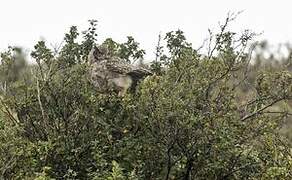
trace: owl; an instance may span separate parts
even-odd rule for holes
[[[146,77],[152,74],[151,71],[144,68],[133,65],[118,57],[109,55],[107,47],[103,46],[94,46],[90,52],[88,56],[89,69],[90,79],[93,85],[101,92],[106,92],[109,90],[114,90],[118,92],[118,96],[124,96],[128,89],[134,90],[138,83]]]

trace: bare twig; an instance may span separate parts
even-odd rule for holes
[[[41,111],[44,122],[45,120],[45,114],[41,100],[40,93],[39,81],[37,77],[37,93],[38,101]]]
[[[220,43],[220,41],[224,34],[228,25],[230,22],[235,20],[243,11],[240,11],[236,13],[231,13],[229,12],[224,22],[225,23],[221,25],[219,21],[220,31],[220,32],[217,36],[215,40],[215,44],[212,49],[211,46],[211,45],[213,38],[213,34],[209,28],[208,31],[210,35],[209,42],[208,55],[208,59],[210,59]]]
[[[262,112],[268,108],[281,101],[285,99],[284,98],[281,98],[277,99],[261,108],[258,110],[248,115],[247,115],[240,120],[243,121],[244,121],[248,119],[253,117]]]
[[[0,111],[1,111],[8,116],[8,117],[14,124],[18,124],[19,126],[19,122],[13,115],[13,114],[7,106],[3,100],[1,96],[0,98],[0,102],[2,106],[1,108],[0,106]]]

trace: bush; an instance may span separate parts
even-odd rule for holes
[[[279,133],[279,129],[289,114],[286,109],[275,110],[275,104],[283,107],[291,97],[291,72],[283,71],[275,73],[262,71],[254,81],[250,82],[247,76],[250,69],[250,55],[245,50],[254,33],[246,32],[241,35],[226,31],[226,27],[231,18],[229,16],[218,34],[210,38],[214,44],[210,48],[206,56],[191,47],[180,30],[167,33],[165,39],[167,51],[162,47],[157,47],[159,52],[153,67],[156,74],[143,80],[134,94],[129,93],[119,98],[115,93],[99,94],[90,82],[87,73],[87,54],[96,40],[96,21],[90,21],[90,28],[83,33],[83,40],[78,42],[79,33],[75,26],[65,36],[65,43],[60,52],[55,55],[48,49],[43,41],[37,43],[31,55],[36,60],[36,64],[27,66],[28,81],[18,77],[6,87],[6,91],[1,93],[0,152],[0,170],[2,179],[249,179],[291,179],[292,162],[290,145]],[[104,43],[112,54],[133,61],[143,57],[144,51],[140,49],[132,37],[128,37],[128,42],[120,44],[108,38]],[[16,55],[9,52],[1,55],[1,62],[10,61]],[[242,97],[241,89],[247,86],[252,87],[247,97]],[[4,63],[0,65],[5,70],[10,70]]]

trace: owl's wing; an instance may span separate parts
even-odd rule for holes
[[[126,74],[131,71],[132,71],[133,67],[132,65],[127,63],[120,59],[113,59],[108,61],[107,62],[106,67],[108,71],[114,72],[120,74]]]

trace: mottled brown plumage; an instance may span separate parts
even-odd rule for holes
[[[135,66],[117,57],[114,57],[109,55],[106,47],[102,46],[98,47],[94,46],[91,51],[88,57],[88,61],[90,65],[90,74],[91,80],[93,84],[99,91],[104,92],[108,91],[109,89],[113,89],[118,91],[119,96],[123,96],[129,88],[134,89],[139,81],[152,73],[147,69]]]

